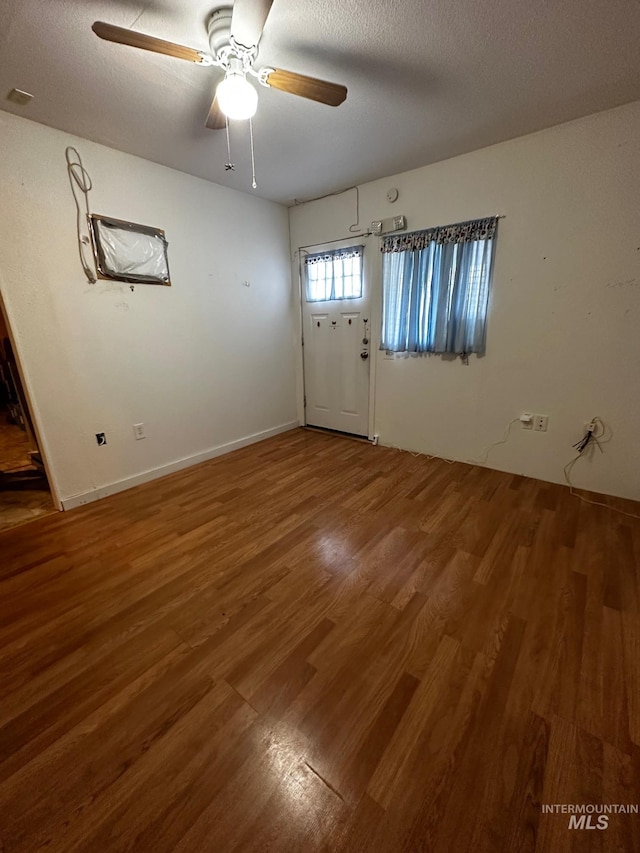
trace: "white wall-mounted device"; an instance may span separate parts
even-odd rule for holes
[[[384,219],[372,221],[369,230],[371,234],[377,235],[384,234],[396,231],[405,230],[407,226],[405,216],[401,215]]]

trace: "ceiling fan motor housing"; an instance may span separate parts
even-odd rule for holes
[[[216,9],[212,12],[207,22],[207,29],[209,42],[212,54],[225,66],[230,53],[237,53],[231,39],[232,6],[224,6]]]

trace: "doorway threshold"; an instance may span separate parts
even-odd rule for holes
[[[306,425],[301,428],[306,430],[325,434],[365,443],[370,444],[368,437],[332,429],[310,425]]]

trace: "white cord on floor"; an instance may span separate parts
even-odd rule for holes
[[[569,486],[570,494],[584,502],[593,505],[603,507],[628,517],[640,520],[640,515],[633,514],[617,508],[613,507],[608,504],[586,498],[578,494],[574,491],[574,487],[570,479],[570,473],[577,460],[581,458],[582,454],[578,453],[564,468],[564,475],[566,483]]]
[[[421,457],[425,458],[428,460],[433,460],[445,462],[447,464],[456,464],[456,460],[445,459],[447,458],[435,456],[424,453],[416,452],[404,449],[398,446],[389,444],[385,444],[384,446],[393,449],[397,450],[403,453],[408,453],[416,458]],[[382,446],[378,443],[378,446]]]

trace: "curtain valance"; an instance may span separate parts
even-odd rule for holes
[[[389,235],[382,240],[381,253],[401,252],[426,249],[433,242],[440,245],[455,243],[466,243],[492,239],[495,235],[498,216],[474,220],[397,235]]]
[[[310,254],[305,257],[305,263],[307,266],[319,263],[326,263],[336,261],[347,260],[358,257],[362,257],[364,248],[364,245],[350,247],[326,251],[320,253]]]

